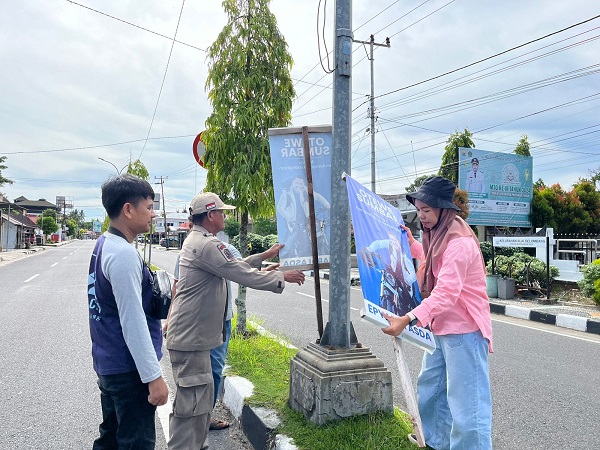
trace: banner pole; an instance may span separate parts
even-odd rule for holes
[[[309,218],[311,237],[312,256],[315,284],[315,294],[319,340],[319,344],[323,334],[323,318],[319,268],[316,229],[316,222],[314,200],[314,193],[310,152],[310,146],[308,132],[308,127],[304,126],[302,129],[304,156],[306,171],[309,213]]]

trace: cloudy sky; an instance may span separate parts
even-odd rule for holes
[[[220,0],[187,1],[182,8],[182,0],[140,1],[114,0],[0,0],[0,55],[3,67],[0,73],[0,155],[7,156],[5,175],[15,182],[0,189],[12,200],[22,195],[30,199],[70,197],[88,219],[104,217],[100,199],[100,184],[117,171],[100,156],[121,169],[130,159],[142,158],[154,183],[163,176],[167,211],[182,211],[196,193],[204,188],[206,173],[193,159],[192,143],[211,111],[204,86],[207,73],[206,50],[226,23]],[[478,149],[511,153],[522,134],[528,134],[534,158],[534,178],[568,187],[600,166],[600,59],[600,9],[595,1],[583,0],[502,0],[374,0],[353,2],[353,28],[355,40],[368,40],[371,33],[379,43],[390,37],[392,47],[375,50],[377,192],[386,194],[403,192],[416,176],[437,172],[446,138],[455,130],[469,128]],[[318,0],[272,0],[271,7],[294,60],[292,74],[297,95],[293,110],[293,126],[331,124],[332,79],[319,65],[318,31],[323,33],[323,10],[317,27]],[[364,46],[354,43],[353,68],[352,174],[367,186],[370,182],[370,121],[367,117],[370,70]],[[333,0],[322,1],[326,8],[324,37],[327,50],[333,48]],[[321,39],[321,54],[327,54]]]

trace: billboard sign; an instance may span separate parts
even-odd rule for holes
[[[493,152],[470,148],[459,148],[459,188],[468,192],[470,214],[466,222],[471,225],[476,225],[522,227],[531,227],[529,216],[533,192],[532,181],[532,158],[511,153]]]
[[[279,242],[285,244],[279,254],[281,269],[311,269],[313,265],[306,170],[303,141],[302,127],[269,129],[269,138],[278,234]],[[321,268],[328,267],[330,260],[330,214],[331,192],[331,159],[332,141],[331,126],[308,127],[314,199],[316,229],[319,264]]]

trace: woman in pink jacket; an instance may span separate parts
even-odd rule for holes
[[[485,268],[478,241],[472,230],[457,214],[460,209],[453,203],[455,184],[444,178],[436,176],[427,179],[416,192],[407,195],[407,200],[416,206],[423,231],[423,244],[416,241],[408,228],[401,226],[407,233],[413,257],[421,262],[417,276],[424,301],[403,317],[385,316],[391,325],[384,329],[384,333],[396,336],[414,320],[421,326],[429,326],[435,335],[436,349],[432,355],[425,353],[417,386],[419,407],[426,443],[436,450],[456,449],[483,450],[492,449],[491,438],[492,408],[489,377],[488,354],[492,349],[492,330],[488,298],[486,294]]]

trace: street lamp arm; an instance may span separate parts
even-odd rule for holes
[[[121,170],[118,169],[116,165],[109,161],[101,157],[98,157],[98,159],[107,163],[108,163],[113,166],[119,175],[120,175],[123,170],[127,167],[128,167],[129,164],[125,165]]]

